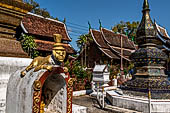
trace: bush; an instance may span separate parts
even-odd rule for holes
[[[30,35],[23,34],[19,39],[21,43],[23,50],[28,53],[28,55],[32,58],[34,58],[38,56],[39,52],[36,50],[35,50],[37,46],[34,40],[34,37],[32,36],[28,36]]]

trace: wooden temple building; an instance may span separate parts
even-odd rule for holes
[[[92,29],[91,28],[90,33],[93,39],[93,41],[90,41],[87,45],[87,47],[82,50],[78,58],[81,62],[81,64],[87,66],[88,68],[92,68],[97,64],[107,64],[111,65],[116,64],[121,64],[122,62],[122,67],[123,69],[123,65],[129,64],[130,59],[129,57],[133,51],[134,52],[136,50],[136,46],[132,41],[128,39],[128,37],[122,34],[117,34],[110,30],[103,28],[101,28],[100,31]]]
[[[122,34],[117,34],[112,31],[105,28],[101,28],[100,30],[96,30],[92,29],[91,28],[90,33],[93,39],[93,41],[89,41],[85,47],[84,47],[80,53],[80,54],[77,59],[81,61],[81,65],[87,66],[88,68],[92,68],[96,65],[94,64],[107,64],[112,65],[119,64],[120,68],[123,69],[123,67],[127,67],[129,63],[129,61],[131,61],[129,57],[130,57],[131,53],[132,53],[139,47],[130,40],[129,41],[128,37]],[[157,31],[157,38],[162,41],[160,42],[163,44],[160,44],[159,48],[161,49],[168,55],[169,59],[166,64],[166,71],[169,71],[170,69],[170,37],[167,32],[167,30],[159,25],[155,22],[154,24],[155,28]]]
[[[20,27],[18,29],[18,36],[22,35],[23,33],[35,37],[34,41],[36,42],[37,46],[36,50],[38,50],[41,56],[46,56],[50,54],[51,54],[52,49],[55,42],[54,43],[53,35],[56,34],[61,34],[63,36],[62,43],[64,43],[64,46],[66,50],[67,54],[68,55],[75,54],[76,52],[69,43],[70,41],[71,43],[71,39],[68,34],[66,27],[66,25],[62,22],[52,19],[43,17],[32,13],[29,13],[22,19]]]

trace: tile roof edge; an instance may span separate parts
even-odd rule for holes
[[[71,40],[71,39],[68,33],[66,26],[63,22],[49,18],[46,18],[40,15],[35,14],[30,12],[26,13],[40,18],[41,18],[55,22],[62,24],[63,24],[66,32],[66,34],[69,39],[70,42]]]
[[[105,38],[104,32],[103,34],[103,29],[104,29],[112,33],[117,34],[115,33],[111,30],[105,28],[101,28],[101,31],[104,38],[108,44],[112,44]],[[128,43],[135,49],[136,49],[134,44],[133,42],[133,46],[129,41],[130,41],[126,35],[118,33],[120,34],[117,35],[124,36],[126,39],[127,37],[128,42],[126,43]]]
[[[28,32],[24,26],[22,20],[20,24],[21,26],[21,27],[25,33],[29,33]]]
[[[104,51],[103,51],[101,47],[98,47],[103,53],[112,59],[113,57],[108,54]],[[103,47],[103,49],[104,49],[104,48]]]
[[[95,43],[100,47],[101,47],[100,43],[99,45],[95,38],[93,34],[93,31],[92,30],[100,32],[100,31],[92,29],[90,29],[90,32]]]
[[[121,53],[117,51],[109,45],[108,45],[111,49],[112,50],[116,52],[116,54],[117,52],[120,57],[122,56],[122,58],[126,59],[126,60],[130,61],[131,60],[127,58],[121,55]]]
[[[107,42],[107,46],[109,44],[111,44],[111,42],[107,40],[103,32],[103,29],[108,30],[105,28],[101,28],[101,32],[105,41]]]
[[[77,54],[77,52],[70,43],[68,44]]]
[[[161,28],[162,29],[165,31],[166,36],[167,36],[169,37],[166,37],[170,39],[170,37],[166,29],[163,27],[157,24],[155,20],[154,24],[155,24],[158,31],[161,32],[160,29]],[[160,28],[159,28],[159,27],[160,27]]]

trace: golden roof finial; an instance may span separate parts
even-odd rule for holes
[[[62,35],[60,34],[54,34],[54,40],[56,43],[54,45],[53,51],[54,49],[57,50],[57,49],[60,50],[65,50],[65,48],[63,48],[63,43],[61,43]]]

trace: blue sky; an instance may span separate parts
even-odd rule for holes
[[[52,16],[60,18],[58,19],[60,20],[64,20],[62,19],[66,18],[66,24],[68,29],[73,31],[69,32],[72,39],[71,45],[76,49],[77,49],[76,42],[75,42],[79,36],[76,35],[80,35],[88,32],[88,20],[93,28],[98,29],[99,27],[99,19],[101,20],[102,26],[108,29],[112,29],[110,28],[121,21],[121,20],[126,21],[141,21],[142,16],[142,12],[143,0],[34,0],[39,3],[41,8],[46,8],[48,12],[49,11]],[[157,23],[166,28],[169,32],[170,34],[170,0],[149,0],[149,1],[151,12],[150,12],[152,20],[154,19],[158,22]]]

